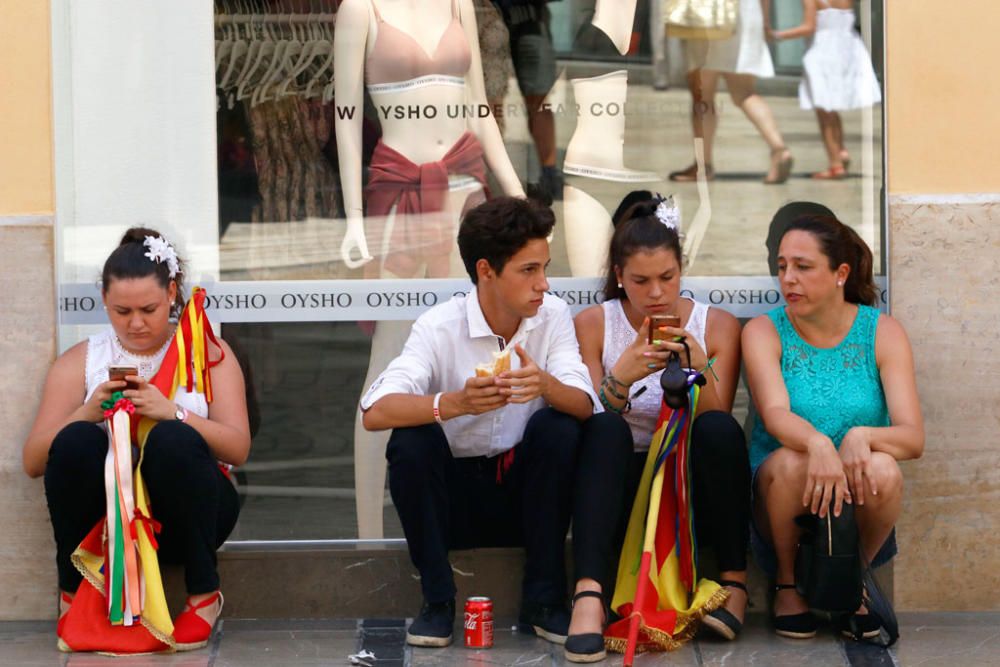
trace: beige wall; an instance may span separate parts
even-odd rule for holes
[[[54,209],[52,145],[50,22],[48,1],[0,0],[0,148],[0,214],[51,213]]]
[[[900,553],[895,569],[896,606],[904,610],[1000,610],[1000,466],[1000,365],[996,354],[1000,346],[1000,283],[1000,98],[1000,44],[996,29],[1000,22],[1000,4],[989,0],[887,0],[887,127],[889,170],[889,256],[892,313],[904,324],[913,344],[917,377],[926,424],[926,450],[923,459],[905,464],[906,496],[899,531]]]
[[[1000,61],[1000,4],[992,0],[886,0],[887,97],[887,134],[889,149],[889,191],[893,194],[1000,192],[1000,71],[997,66]]]
[[[55,610],[54,549],[41,480],[28,480],[21,467],[21,447],[31,423],[46,371],[55,355],[56,339],[53,233],[54,210],[51,102],[49,2],[40,0],[0,0],[0,314],[0,405],[0,523],[4,537],[0,546],[0,620],[52,618]]]

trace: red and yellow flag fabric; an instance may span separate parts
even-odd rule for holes
[[[633,651],[675,650],[694,635],[701,617],[724,603],[728,593],[713,581],[697,579],[695,542],[689,471],[689,436],[700,389],[698,385],[692,385],[689,394],[689,407],[673,410],[663,404],[631,512],[624,544],[620,559],[612,607],[622,619],[606,628],[605,641],[609,650],[627,653],[626,665]]]
[[[160,527],[153,517],[141,470],[146,439],[157,421],[135,414],[131,401],[117,394],[104,405],[109,444],[105,465],[106,515],[92,530],[72,555],[72,561],[84,578],[69,610],[58,626],[60,649],[67,651],[95,651],[114,654],[148,653],[175,649],[173,627],[166,601],[156,552],[158,547],[155,535]],[[150,382],[171,400],[179,387],[205,394],[207,403],[212,401],[210,368],[219,362],[209,362],[209,344],[220,347],[204,311],[205,291],[196,286],[178,322],[177,329],[159,369]],[[139,459],[132,467],[132,443],[138,443]]]

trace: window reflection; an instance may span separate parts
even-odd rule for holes
[[[585,293],[588,279],[603,273],[613,208],[627,191],[641,188],[674,196],[681,214],[687,276],[725,296],[769,276],[766,241],[774,213],[788,202],[817,202],[854,226],[875,251],[877,273],[882,265],[881,7],[847,0],[828,0],[811,19],[798,0],[729,0],[737,17],[733,26],[668,26],[671,2],[656,0],[317,0],[307,4],[267,0],[247,14],[244,2],[217,0],[215,18],[221,280],[232,284],[257,283],[268,296],[267,315],[230,314],[223,335],[239,340],[253,366],[260,399],[261,429],[244,479],[247,504],[238,534],[242,539],[399,537],[393,511],[385,512],[383,436],[357,427],[355,409],[361,391],[401,349],[410,321],[431,293],[461,289],[466,279],[453,240],[462,210],[495,193],[522,194],[551,200],[557,219],[550,275],[580,280],[558,288]],[[350,303],[306,295],[347,293],[342,280],[357,286]],[[748,307],[722,298],[720,307]]]

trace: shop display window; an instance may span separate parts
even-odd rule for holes
[[[212,13],[181,3],[172,19],[197,27],[191,65],[215,79],[174,82],[216,102],[193,111],[206,130],[200,151],[215,158],[195,181],[218,198],[201,207],[213,220],[186,227],[168,201],[187,195],[147,184],[165,200],[154,219],[132,221],[180,229],[179,247],[196,261],[196,280],[209,290],[208,314],[237,353],[247,372],[254,442],[250,460],[236,475],[245,504],[233,540],[346,540],[402,537],[385,482],[385,433],[365,433],[356,414],[359,396],[403,346],[412,321],[428,308],[471,287],[455,241],[462,212],[493,195],[531,196],[551,204],[558,221],[551,241],[551,289],[577,310],[599,302],[614,212],[627,192],[640,189],[672,196],[679,210],[685,257],[684,289],[692,296],[747,319],[781,303],[765,247],[777,209],[798,200],[819,203],[855,229],[873,247],[877,274],[885,273],[883,135],[881,99],[881,3],[862,2],[815,17],[816,33],[807,39],[780,39],[804,20],[799,3],[771,2],[767,17],[759,0],[739,0],[737,23],[698,33],[669,21],[669,2],[646,0],[216,0]],[[61,347],[80,341],[102,320],[96,276],[127,216],[87,226],[87,203],[64,194],[60,221]],[[105,85],[73,57],[100,33],[80,30],[55,86],[74,86],[66,116],[77,135],[91,87]],[[56,5],[56,25],[90,25],[89,9]],[[161,146],[192,140],[183,123],[159,129]],[[114,201],[114,182],[89,180],[87,195]],[[739,390],[737,416],[745,419],[749,398]],[[131,67],[155,56],[137,47]],[[85,176],[74,177],[78,195]]]

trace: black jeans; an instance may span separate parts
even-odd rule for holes
[[[622,482],[630,477],[633,461],[633,447],[630,429],[624,419],[616,413],[604,412],[593,416],[584,423],[578,460],[573,503],[573,536],[574,580],[589,578],[600,582],[603,591],[609,591],[614,580],[613,568],[617,565],[622,539],[618,537],[624,523],[622,515],[627,515],[636,488],[629,488]]]
[[[394,429],[389,441],[386,454],[391,495],[402,525],[412,562],[420,573],[422,591],[426,602],[435,603],[454,599],[456,591],[447,550],[479,547],[524,546],[527,554],[521,595],[524,602],[551,605],[566,602],[565,542],[570,520],[574,475],[581,425],[575,418],[547,407],[535,413],[528,422],[521,442],[513,450],[513,462],[504,473],[499,460],[506,456],[454,458],[442,428],[436,424]]]
[[[203,438],[191,427],[180,422],[170,421],[157,424],[150,432],[145,446],[142,473],[148,490],[152,517],[162,524],[162,532],[157,536],[159,561],[184,565],[186,587],[189,594],[207,593],[220,588],[216,567],[216,552],[235,525],[240,510],[236,490],[213,459]],[[108,445],[106,432],[93,423],[73,422],[58,433],[51,446],[44,477],[46,495],[57,548],[58,581],[60,589],[72,592],[78,588],[82,578],[69,559],[82,540],[105,515],[104,463]]]
[[[700,547],[710,547],[716,554],[720,571],[745,571],[750,513],[750,474],[748,454],[742,429],[730,414],[711,410],[698,416],[694,423],[690,448],[696,539]],[[612,413],[605,413],[607,420],[621,422],[616,426],[606,425],[602,427],[604,442],[600,443],[605,452],[591,464],[581,451],[574,508],[574,556],[577,561],[577,577],[587,576],[601,582],[603,591],[610,593],[630,513],[647,456],[646,452],[632,452],[632,436],[624,419]]]

